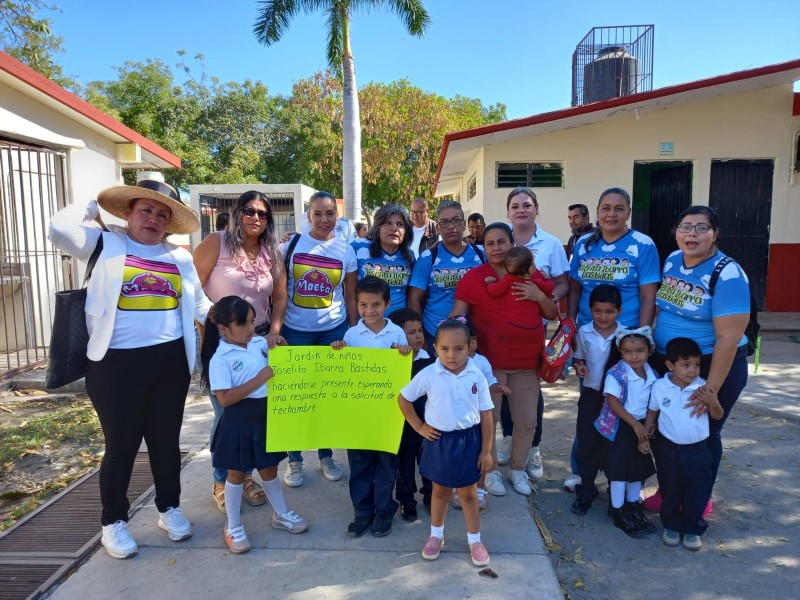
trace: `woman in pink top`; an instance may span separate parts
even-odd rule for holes
[[[205,293],[213,303],[226,296],[235,295],[249,302],[255,309],[256,334],[266,337],[270,348],[285,343],[279,332],[287,302],[286,273],[277,249],[271,205],[265,195],[256,191],[247,191],[239,197],[226,230],[209,234],[194,252],[194,263]],[[245,480],[243,492],[248,503],[255,506],[264,504],[267,499],[264,489],[249,474]],[[212,493],[219,509],[225,513],[224,487],[227,474],[225,470],[215,468]],[[209,394],[215,414],[211,432],[212,439],[223,410],[215,396]]]

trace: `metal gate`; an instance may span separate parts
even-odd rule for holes
[[[770,230],[774,164],[772,160],[713,160],[711,166],[709,205],[719,213],[721,233],[716,243],[722,251],[736,260],[747,274],[759,310],[763,310],[765,302]]]
[[[61,152],[0,139],[0,380],[45,363],[50,339],[52,321],[53,293],[64,288],[61,253],[46,239],[51,216],[65,203],[65,155]]]

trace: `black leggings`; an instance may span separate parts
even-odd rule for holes
[[[190,378],[183,338],[174,341],[142,348],[109,350],[101,361],[88,361],[86,379],[87,392],[98,416],[105,436],[105,452],[100,469],[100,487],[102,506],[101,525],[109,525],[119,520],[127,521],[130,505],[127,494],[134,462],[142,441],[146,441],[156,492],[155,503],[160,513],[180,505],[180,460],[179,437]]]

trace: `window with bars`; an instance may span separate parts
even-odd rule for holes
[[[537,188],[564,187],[564,172],[563,163],[551,162],[549,163],[496,163],[496,188],[503,188],[526,187]]]
[[[469,201],[476,196],[477,191],[476,174],[473,174],[471,178],[469,179],[467,189],[467,195]]]

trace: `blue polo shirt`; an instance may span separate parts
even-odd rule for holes
[[[578,324],[583,325],[592,321],[589,299],[591,291],[600,284],[612,284],[620,291],[622,299],[622,310],[617,320],[626,327],[639,327],[639,313],[640,309],[639,286],[648,284],[659,283],[661,279],[657,250],[651,238],[637,231],[629,230],[624,236],[612,243],[607,243],[601,237],[592,244],[588,252],[585,247],[585,241],[591,233],[581,237],[575,246],[571,263],[571,276],[579,281],[583,287],[579,305]]]

